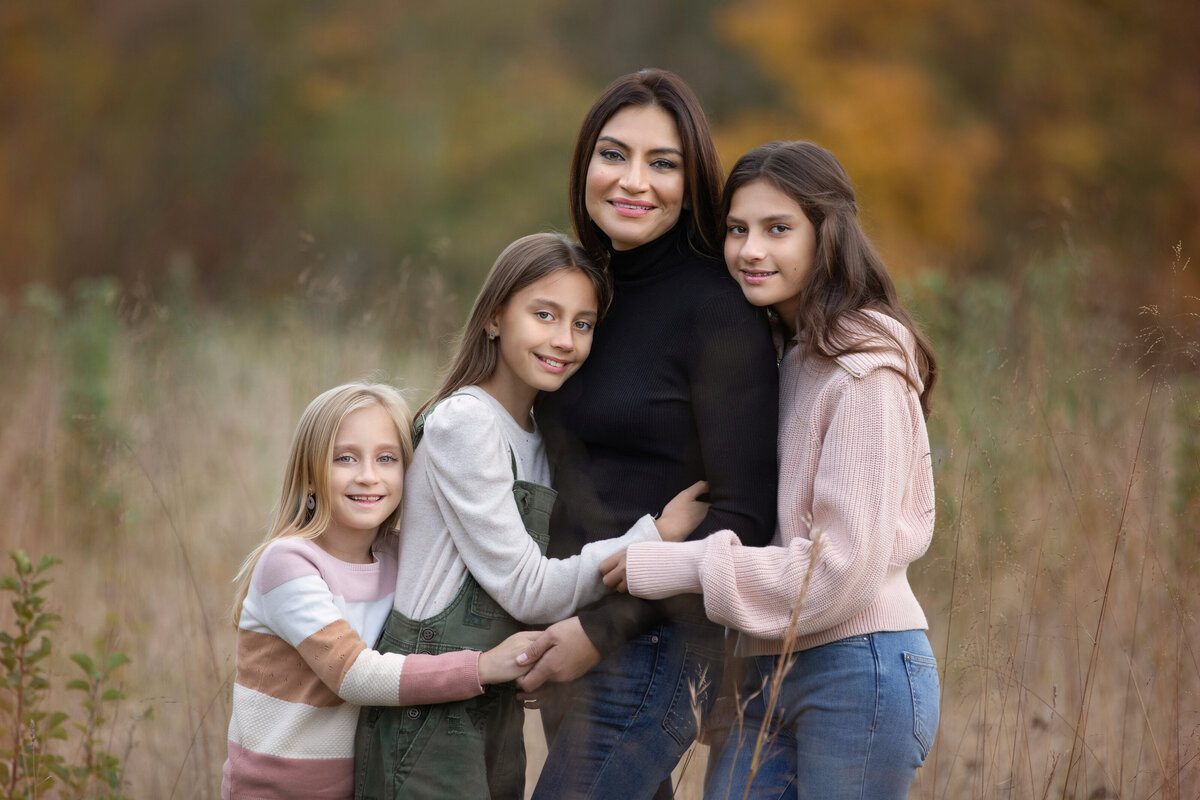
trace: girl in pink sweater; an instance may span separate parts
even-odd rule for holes
[[[234,621],[237,627],[237,668],[221,796],[246,800],[313,798],[336,800],[353,797],[353,743],[360,705],[406,705],[467,699],[483,692],[482,684],[507,682],[529,670],[514,660],[535,637],[520,632],[487,652],[464,650],[436,655],[383,654],[371,649],[391,610],[396,587],[398,526],[405,468],[413,454],[411,414],[397,389],[381,383],[351,383],[331,389],[314,399],[303,414],[294,435],[280,499],[268,535],[242,565]]]
[[[739,631],[737,654],[746,658],[741,714],[712,771],[707,798],[741,797],[748,783],[752,798],[904,798],[933,741],[939,714],[938,670],[925,632],[928,622],[906,578],[907,567],[927,550],[934,527],[933,481],[925,419],[937,369],[931,347],[899,303],[886,268],[859,226],[852,183],[832,153],[807,142],[773,142],[745,154],[734,167],[724,191],[726,265],[752,304],[773,308],[780,335],[780,382],[778,530],[770,547],[742,547],[735,531],[720,531],[696,542],[636,544],[602,564],[607,584],[647,599],[702,592],[708,618]],[[756,755],[760,730],[769,746]]]

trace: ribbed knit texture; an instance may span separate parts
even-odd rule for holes
[[[470,698],[483,692],[478,679],[478,652],[468,651],[421,657],[379,653],[371,649],[391,611],[396,572],[396,537],[388,536],[376,547],[374,564],[350,564],[334,558],[313,541],[295,538],[277,539],[264,552],[255,568],[239,624],[236,675],[229,732],[229,757],[224,766],[222,797],[245,800],[271,798],[349,798],[353,796],[353,741],[360,705],[422,704]]]
[[[777,372],[764,313],[748,304],[722,264],[691,249],[680,225],[660,239],[632,250],[612,253],[610,267],[616,285],[612,307],[597,326],[590,357],[560,391],[539,396],[536,412],[553,463],[559,496],[551,522],[550,553],[561,557],[579,553],[584,544],[622,534],[642,514],[659,512],[674,495],[699,479],[710,481],[712,508],[692,537],[699,538],[726,527],[741,531],[747,543],[766,544],[775,527]],[[601,653],[609,653],[670,611],[625,595],[611,595],[578,614],[586,632]]]
[[[833,360],[814,356],[803,358],[799,347],[792,347],[781,364],[778,530],[770,548],[743,548],[734,529],[717,532],[702,542],[637,544],[628,549],[627,576],[631,594],[656,599],[684,592],[702,591],[708,618],[741,631],[738,655],[776,654],[782,650],[785,633],[795,624],[795,649],[802,650],[850,636],[876,632],[927,628],[926,618],[906,579],[906,567],[926,551],[934,528],[934,493],[928,436],[917,393],[905,380],[906,360],[894,346],[880,351],[854,354]],[[912,352],[912,336],[890,317],[875,315]],[[792,613],[804,595],[795,620]]]

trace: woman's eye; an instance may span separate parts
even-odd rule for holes
[[[673,161],[666,159],[656,159],[650,163],[652,167],[659,170],[674,170],[677,166]]]
[[[352,463],[354,459],[349,455],[340,455],[335,457],[334,461],[338,463]]]
[[[381,455],[378,460],[382,463],[391,463],[397,461],[396,457],[389,455]]]
[[[542,310],[535,312],[535,316],[540,320],[545,321],[550,321],[554,318],[551,312]]]
[[[606,149],[599,151],[598,155],[602,160],[613,161],[621,160],[623,157],[619,151],[611,149]]]
[[[728,235],[744,235],[746,231],[745,227],[741,225],[729,225],[727,229]]]
[[[769,231],[774,234],[781,234],[785,233],[790,230],[788,226],[781,223],[777,223],[770,227]]]
[[[586,332],[590,332],[593,328],[593,323],[589,322],[585,320],[580,320],[575,323],[575,327],[579,330]]]

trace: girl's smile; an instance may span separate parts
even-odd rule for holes
[[[369,549],[381,524],[393,513],[401,501],[403,490],[404,466],[399,434],[392,417],[378,404],[351,411],[342,421],[335,440],[330,471],[330,525],[316,540],[322,547],[341,560],[353,563],[370,562]]]
[[[598,303],[592,282],[582,271],[564,268],[554,271],[511,295],[505,304],[495,312],[487,330],[498,337],[498,360],[493,374],[479,385],[500,402],[519,423],[528,428],[530,410],[537,391],[556,391],[589,355],[592,339],[592,332],[598,316]]]
[[[794,327],[800,296],[808,279],[816,251],[816,231],[802,207],[790,197],[765,180],[755,180],[734,191],[727,217],[724,251],[727,267],[749,301],[755,306],[773,306],[788,327]]]

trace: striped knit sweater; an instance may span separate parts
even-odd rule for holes
[[[927,628],[927,620],[908,582],[907,567],[927,550],[934,529],[934,492],[928,435],[918,396],[904,378],[909,362],[893,345],[880,351],[857,353],[833,359],[802,356],[802,348],[792,347],[781,363],[780,388],[778,528],[770,547],[743,547],[734,531],[719,531],[695,543],[636,543],[627,550],[627,582],[631,594],[652,599],[688,592],[702,592],[708,617],[740,632],[737,655],[779,654],[790,626],[795,625],[793,650],[803,650],[857,634]],[[913,353],[910,332],[889,317],[867,311],[886,326]],[[803,604],[792,618],[803,592]]]
[[[372,564],[350,564],[334,558],[313,541],[295,538],[278,539],[265,550],[254,571],[238,627],[237,668],[222,790],[224,800],[265,800],[269,798],[349,798],[353,796],[353,741],[360,705],[401,705],[445,702],[469,698],[483,692],[478,680],[478,652],[464,651],[436,656],[381,654],[370,648],[380,633],[394,602],[397,537],[388,535],[375,549]]]

